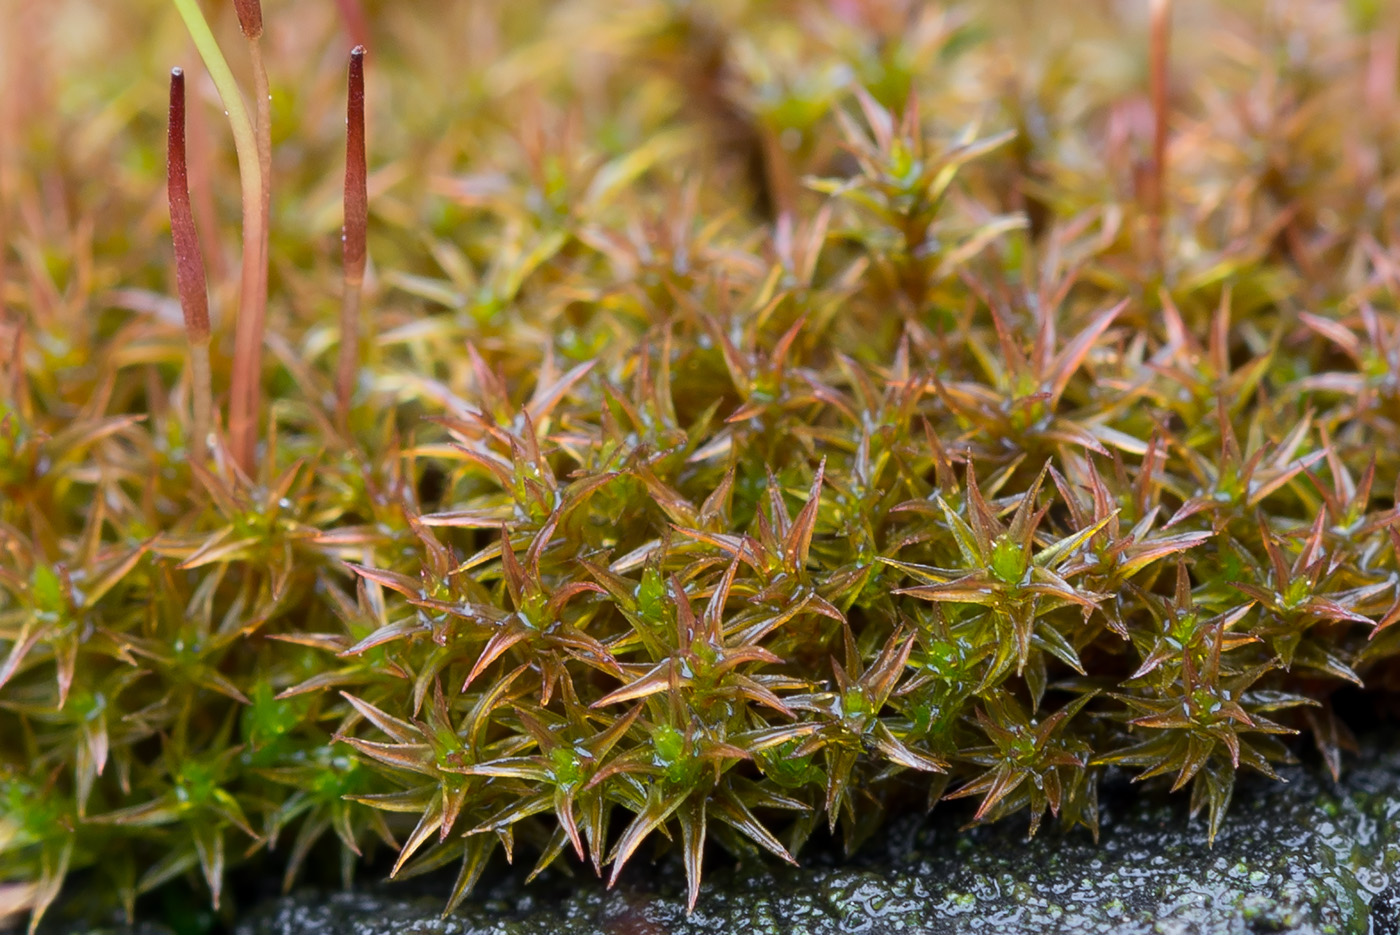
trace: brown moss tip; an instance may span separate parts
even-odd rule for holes
[[[366,161],[364,59],[367,51],[363,45],[358,45],[350,53],[347,108],[346,161],[344,188],[343,262],[346,281],[358,284],[362,281],[366,263],[367,213],[367,165]]]
[[[210,336],[206,277],[204,263],[189,196],[185,135],[185,86],[183,70],[177,67],[171,70],[169,101],[168,160],[168,197],[176,271],[177,289],[189,339],[193,344],[206,343]]]
[[[233,0],[242,31],[249,40],[256,40],[262,35],[263,29],[262,10],[260,0]]]
[[[365,137],[364,67],[365,47],[358,44],[350,53],[347,104],[346,161],[344,183],[344,221],[342,237],[344,289],[341,317],[341,340],[337,376],[337,419],[343,431],[348,425],[349,413],[357,368],[360,326],[360,295],[366,263],[367,245],[367,167]]]

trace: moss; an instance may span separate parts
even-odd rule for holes
[[[1375,833],[1374,814],[1394,807],[1400,792],[1393,740],[1388,736],[1364,739],[1360,750],[1370,763],[1334,785],[1315,768],[1284,767],[1287,784],[1247,784],[1247,792],[1210,851],[1195,845],[1183,803],[1137,791],[1119,778],[1104,788],[1105,819],[1099,844],[1052,827],[1027,844],[1023,824],[1011,822],[959,834],[945,823],[904,815],[891,820],[888,838],[835,867],[836,856],[819,847],[810,855],[816,865],[799,868],[717,867],[708,872],[700,904],[687,918],[677,860],[669,860],[657,874],[631,867],[615,891],[551,871],[528,887],[514,874],[483,885],[487,899],[468,902],[450,920],[474,931],[573,934],[605,930],[623,919],[648,920],[674,935],[701,935],[745,929],[751,917],[776,918],[797,932],[932,930],[951,934],[1115,931],[1127,935],[1166,932],[1294,933],[1385,931],[1396,908],[1393,867],[1385,869],[1390,845]],[[433,882],[407,882],[355,896],[305,894],[272,903],[240,925],[239,935],[313,935],[350,919],[384,918],[384,928],[436,924],[436,904],[431,897],[413,903],[404,891],[435,892]],[[1320,810],[1324,789],[1341,806],[1336,817]]]
[[[228,262],[233,167],[206,112],[191,114],[188,167],[171,132],[175,263],[165,240],[153,63],[183,50],[173,10],[152,0],[91,33],[67,4],[16,16],[20,52],[61,34],[83,54],[110,47],[104,67],[14,58],[34,92],[8,111],[1,224],[0,437],[0,894],[37,922],[71,871],[87,871],[90,907],[125,906],[170,880],[202,879],[217,907],[228,868],[273,851],[288,883],[325,862],[344,876],[386,851],[397,877],[457,866],[442,903],[458,906],[501,851],[548,868],[564,853],[609,876],[666,841],[679,852],[691,910],[716,844],[745,863],[794,860],[822,827],[854,852],[902,812],[968,798],[973,826],[1021,814],[1099,833],[1099,786],[1114,768],[1185,793],[1205,832],[1171,844],[1184,852],[1221,835],[1241,771],[1273,778],[1306,734],[1336,775],[1350,737],[1332,699],[1342,686],[1390,687],[1400,642],[1397,276],[1390,256],[1397,158],[1390,17],[1307,4],[1249,22],[1221,9],[1139,25],[1091,4],[1030,12],[1009,4],[671,3],[338,4],[357,35],[369,23],[369,177],[360,172],[357,106],[345,174],[346,269],[335,245],[343,143],[346,29],[331,6],[263,22],[278,106],[237,132],[245,154],[275,139],[273,192],[244,191],[246,243],[256,245],[270,203],[269,275]],[[207,258],[213,335],[199,332],[200,263]],[[212,21],[225,50],[243,49],[231,10]],[[370,194],[367,274],[359,262],[364,191]]]

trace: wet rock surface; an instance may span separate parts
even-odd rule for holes
[[[1121,785],[1105,790],[1102,834],[1096,845],[1085,831],[1044,830],[1027,844],[1024,823],[959,832],[950,812],[903,820],[851,861],[798,868],[736,866],[716,858],[694,915],[684,913],[680,867],[636,868],[611,892],[589,876],[526,887],[507,876],[448,919],[439,919],[442,898],[413,883],[348,894],[304,894],[271,902],[236,927],[237,935],[486,935],[702,935],[741,932],[825,935],[829,933],[1161,933],[1400,933],[1400,736],[1369,739],[1339,785],[1314,766],[1286,769],[1287,784],[1243,783],[1213,848],[1207,847],[1204,820],[1188,820],[1184,798],[1144,796]]]

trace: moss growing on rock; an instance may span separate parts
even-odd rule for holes
[[[681,852],[693,908],[709,846],[792,861],[819,826],[859,846],[898,808],[971,797],[976,824],[1023,812],[1098,831],[1098,780],[1114,765],[1186,793],[1217,835],[1241,768],[1271,776],[1305,731],[1335,773],[1349,738],[1329,699],[1340,685],[1387,685],[1400,644],[1396,516],[1400,269],[1393,255],[1398,23],[1386,12],[1310,4],[1238,4],[1179,19],[1168,58],[1166,2],[1149,21],[1076,3],[1055,11],[1002,3],[454,3],[341,10],[369,47],[368,179],[351,142],[346,272],[335,249],[341,156],[345,35],[331,8],[269,12],[249,49],[268,48],[275,99],[238,138],[274,144],[270,190],[244,182],[245,249],[256,250],[270,211],[266,273],[246,264],[237,290],[220,211],[234,184],[208,113],[190,118],[189,205],[175,266],[189,271],[196,225],[213,275],[211,373],[191,364],[165,238],[154,72],[125,97],[100,68],[66,76],[61,108],[37,89],[6,111],[0,390],[0,905],[40,918],[71,871],[90,871],[89,899],[125,904],[170,879],[202,876],[217,905],[227,867],[264,850],[280,855],[289,884],[319,849],[338,848],[345,877],[379,845],[392,849],[398,876],[458,865],[445,905],[459,905],[497,852],[549,865],[566,851],[609,877],[665,839]],[[120,76],[178,48],[172,10],[152,2],[153,33],[113,23]],[[19,13],[11,42],[37,48],[75,12]],[[235,336],[234,308],[266,318],[263,361]],[[209,449],[197,435],[205,375],[214,397]],[[360,271],[361,194],[369,197],[368,269]],[[214,34],[236,48],[236,11],[222,9]],[[41,67],[19,55],[16,78],[32,82]]]

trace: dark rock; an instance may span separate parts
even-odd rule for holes
[[[1372,935],[1400,935],[1400,883],[1391,883],[1372,901],[1370,918]]]
[[[1187,935],[1214,933],[1400,933],[1400,743],[1372,740],[1339,786],[1313,768],[1286,769],[1286,783],[1243,782],[1213,848],[1207,845],[1203,819],[1189,820],[1181,797],[1166,799],[1117,782],[1106,791],[1102,835],[1097,845],[1086,832],[1044,831],[1026,843],[1024,823],[960,832],[952,810],[894,823],[879,843],[848,862],[809,856],[806,867],[737,866],[716,852],[694,915],[686,916],[677,864],[632,868],[612,892],[587,875],[524,886],[512,875],[495,882],[449,919],[438,918],[444,896],[421,883],[391,884],[362,893],[294,896],[269,903],[237,926],[236,935],[632,935],[931,933]]]

